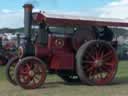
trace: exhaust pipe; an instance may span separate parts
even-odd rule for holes
[[[26,42],[31,42],[31,36],[32,32],[31,34],[32,24],[32,13],[33,5],[31,4],[26,4],[22,7],[24,7],[24,31],[27,37],[27,39],[28,41]]]

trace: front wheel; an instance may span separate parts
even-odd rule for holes
[[[78,51],[76,58],[77,60],[77,71],[80,78],[83,83],[86,83],[90,85],[103,85],[107,84],[111,82],[115,76],[117,69],[118,62],[116,53],[114,49],[108,42],[99,40],[100,41],[94,40],[93,41],[89,41],[89,42],[82,45]]]
[[[18,85],[25,89],[34,89],[40,87],[43,83],[44,85],[44,82],[46,78],[46,66],[44,62],[43,62],[39,59],[35,57],[28,57],[24,58],[16,65],[15,74],[16,81]]]

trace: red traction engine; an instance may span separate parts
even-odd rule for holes
[[[16,57],[16,50],[15,43],[13,42],[7,41],[4,39],[2,38],[4,37],[0,37],[0,66],[5,65],[6,65],[9,59],[14,57],[15,55]],[[6,43],[5,44],[5,42],[6,42]]]
[[[26,41],[24,45],[20,46],[18,52],[18,56],[12,59],[8,62],[6,70],[6,74],[8,79],[12,84],[17,85],[17,84],[23,88],[28,89],[33,89],[41,86],[45,81],[47,73],[55,73],[67,82],[76,82],[78,81],[84,83],[82,84],[97,85],[104,85],[110,83],[114,77],[116,73],[117,69],[117,62],[118,64],[117,56],[115,50],[117,46],[117,42],[113,41],[113,33],[109,27],[107,26],[110,25],[111,27],[111,23],[107,22],[107,23],[99,21],[100,22],[93,21],[91,20],[77,19],[77,17],[68,17],[60,15],[60,16],[55,15],[55,17],[51,15],[52,16],[48,16],[48,14],[44,13],[32,13],[33,6],[30,4],[25,4],[24,7],[24,30],[26,34]],[[32,35],[32,26],[36,26],[37,34],[38,35]],[[34,37],[35,39],[31,38]]]

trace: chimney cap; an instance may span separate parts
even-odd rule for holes
[[[24,8],[29,7],[33,8],[34,6],[33,5],[28,3],[29,4],[24,4],[23,6]]]

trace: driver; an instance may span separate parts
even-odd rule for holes
[[[104,30],[99,32],[99,37],[98,35],[99,39],[107,41],[112,41],[114,33],[113,35],[113,33],[111,29],[106,26],[104,26],[103,29]]]

